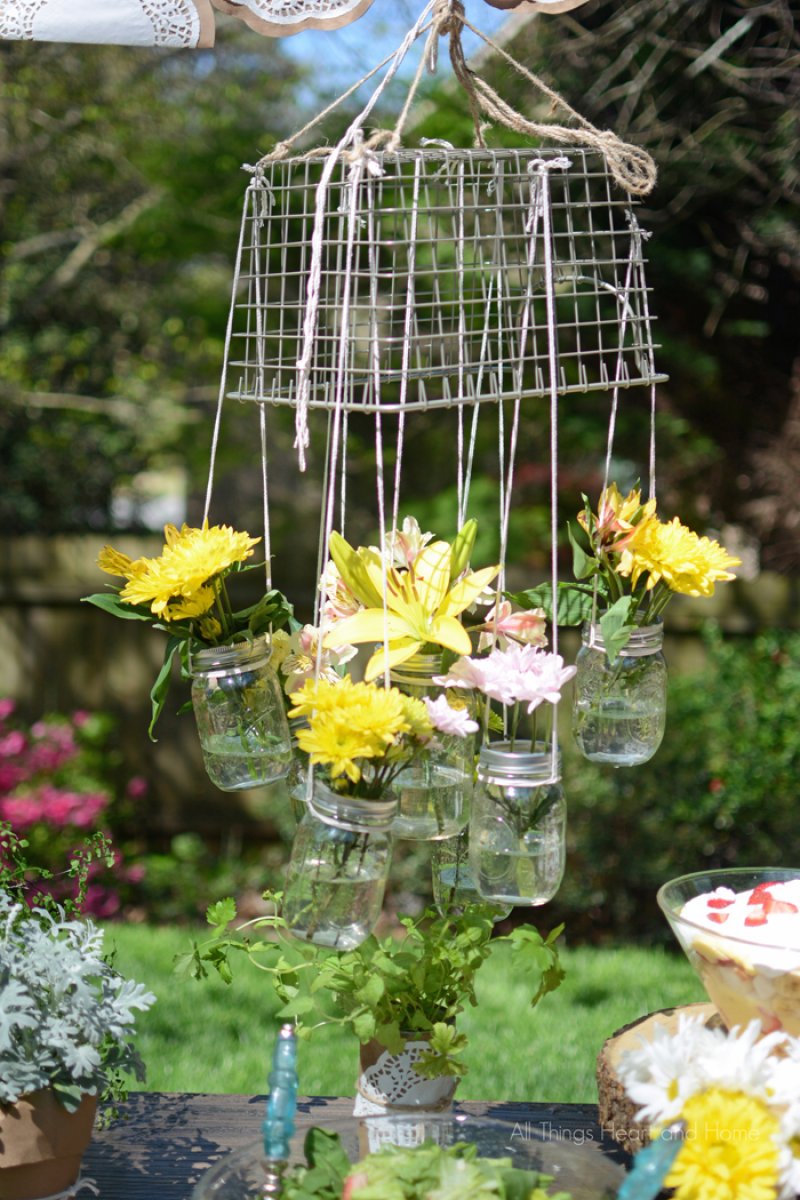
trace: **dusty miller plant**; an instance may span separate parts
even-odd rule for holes
[[[133,1045],[134,1012],[149,1009],[156,998],[140,984],[124,978],[103,955],[103,932],[88,920],[78,917],[74,900],[68,913],[44,893],[35,897],[43,903],[29,908],[22,899],[23,887],[30,870],[25,858],[25,844],[6,826],[0,828],[0,980],[0,1107],[15,1104],[20,1097],[48,1086],[68,1112],[76,1110],[85,1093],[115,1102],[125,1097],[125,1073],[144,1079],[144,1065]],[[78,856],[65,873],[78,880],[78,901],[85,858]]]

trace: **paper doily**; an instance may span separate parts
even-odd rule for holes
[[[307,29],[335,29],[345,26],[364,14],[374,0],[211,0],[219,11],[237,17],[258,33],[272,37],[286,36]]]
[[[208,0],[7,0],[0,8],[0,39],[69,42],[89,44],[112,44],[192,48],[212,46],[214,42],[213,12]]]

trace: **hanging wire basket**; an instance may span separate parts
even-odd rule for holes
[[[355,171],[344,157],[337,162],[326,189],[319,193],[324,160],[300,157],[263,164],[247,191],[226,394],[235,399],[295,406],[298,394],[298,361],[309,344],[307,406],[361,412],[411,411],[531,396],[577,393],[654,384],[667,378],[655,370],[643,245],[632,198],[618,187],[601,152],[584,149],[519,150],[460,150],[431,147],[370,154],[371,170]],[[540,165],[569,164],[549,171],[550,247],[542,236]],[[550,347],[545,259],[551,253],[557,346]],[[314,294],[313,339],[306,343],[310,295]],[[312,271],[315,226],[321,239],[315,278]]]

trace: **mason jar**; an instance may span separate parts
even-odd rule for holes
[[[204,648],[191,656],[192,702],[206,770],[213,783],[223,791],[236,791],[272,783],[286,776],[292,759],[289,728],[279,681],[270,664],[270,647],[265,637],[226,646]]]
[[[634,766],[648,761],[655,753],[663,738],[666,716],[667,670],[663,652],[663,623],[659,623],[634,629],[627,644],[613,662],[608,659],[599,624],[587,623],[582,632],[582,645],[576,660],[577,671],[574,682],[573,732],[581,752],[590,761],[620,766]]]
[[[433,843],[431,862],[432,890],[435,905],[442,918],[458,917],[468,909],[480,906],[485,910],[490,910],[492,920],[496,922],[509,915],[513,905],[488,901],[479,893],[469,858],[469,842],[468,829],[464,828],[456,837],[439,840]]]
[[[566,804],[560,780],[560,756],[554,761],[550,748],[538,742],[535,751],[512,749],[509,741],[484,745],[480,752],[469,830],[470,864],[479,893],[487,900],[517,906],[536,906],[544,904],[555,895],[563,877],[565,862]]]
[[[308,754],[299,747],[297,740],[297,733],[299,729],[308,727],[308,722],[305,717],[289,719],[292,750],[292,758],[286,778],[286,788],[293,816],[298,825],[305,813],[308,791],[308,776],[310,763]]]
[[[474,741],[473,735],[461,737],[435,732],[430,747],[423,750],[408,767],[402,770],[392,784],[392,791],[398,801],[398,811],[393,828],[395,836],[409,840],[428,841],[452,837],[467,825],[473,786]],[[390,683],[407,695],[420,700],[424,698],[436,699],[445,693],[445,688],[433,683],[432,677],[441,673],[441,657],[437,654],[418,654],[390,672]]]
[[[282,913],[292,935],[301,940],[343,951],[356,947],[370,935],[380,916],[391,859],[392,845],[391,827],[398,806],[395,797],[379,800],[358,799],[334,792],[322,779],[314,777],[312,793],[295,835],[286,877]]]

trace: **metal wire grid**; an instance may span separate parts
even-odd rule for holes
[[[350,166],[338,163],[325,202],[318,315],[311,348],[309,406],[362,412],[416,410],[551,393],[542,224],[536,217],[537,193],[534,159],[553,159],[563,150],[471,151],[428,148],[377,155],[383,174],[362,174],[351,221]],[[630,198],[617,189],[600,154],[569,149],[570,169],[550,171],[557,352],[558,392],[565,394],[657,383],[667,377],[656,373],[640,234]],[[227,385],[231,398],[293,406],[297,400],[297,361],[302,351],[317,192],[322,166],[318,160],[294,159],[272,163],[248,189]]]

